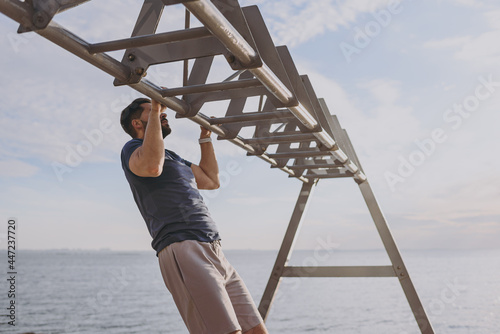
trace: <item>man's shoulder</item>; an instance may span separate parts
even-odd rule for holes
[[[124,148],[129,146],[142,145],[143,141],[143,139],[134,138],[132,139],[131,139],[127,142],[124,144]]]
[[[181,157],[175,152],[171,150],[167,149],[165,149],[166,152],[174,157],[179,158]]]
[[[128,161],[130,158],[132,154],[138,147],[142,146],[143,140],[141,139],[136,139],[136,138],[128,141],[123,147],[121,152],[121,156],[122,164],[129,166],[128,165]]]
[[[125,143],[122,149],[122,153],[126,153],[127,151],[134,150],[143,144],[143,140],[141,139],[134,138]]]

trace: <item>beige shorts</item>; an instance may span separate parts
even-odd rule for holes
[[[244,332],[258,325],[263,321],[243,281],[235,270],[226,259],[221,249],[220,240],[210,243],[189,240],[171,244],[161,251],[158,256],[161,272],[166,285],[172,295],[178,309],[188,329],[191,334],[225,334],[240,330]]]

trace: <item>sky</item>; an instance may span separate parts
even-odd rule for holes
[[[464,0],[385,1],[307,0],[245,1],[241,5],[258,5],[276,44],[288,46],[299,72],[309,75],[318,97],[322,97],[348,133],[400,249],[457,249],[498,248],[500,237],[500,159],[495,148],[500,139],[497,128],[500,123],[500,3],[494,1]],[[113,87],[113,78],[34,33],[16,35],[17,23],[0,14],[0,43],[2,67],[0,118],[2,126],[0,133],[0,245],[6,246],[7,220],[13,216],[18,224],[17,241],[19,249],[82,249],[151,250],[150,238],[121,169],[120,150],[128,138],[119,125],[119,112],[139,94],[129,87]],[[219,227],[225,249],[278,249],[285,231],[302,184],[228,142],[214,140],[221,173],[221,189],[202,193]],[[315,189],[296,244],[297,249],[335,248],[341,250],[383,248],[357,185],[352,179],[320,180]],[[91,43],[130,36],[142,1],[121,0],[119,12],[114,1],[94,0],[56,16],[55,21]],[[167,147],[194,163],[199,161],[199,126],[186,119],[177,119],[171,109],[167,114],[174,132],[165,141]],[[181,76],[178,65],[161,65],[148,69],[148,78],[167,87],[178,86]],[[158,32],[174,29],[184,22],[184,8],[177,5],[165,10]],[[224,59],[218,59],[209,78],[214,81],[223,79],[232,73]],[[208,116],[223,116],[223,105],[212,104],[201,110]],[[121,60],[122,52],[112,52],[111,56]]]

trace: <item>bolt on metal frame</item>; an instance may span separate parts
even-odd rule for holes
[[[410,278],[398,249],[345,130],[341,128],[336,116],[330,114],[324,100],[318,99],[307,76],[299,74],[286,46],[275,47],[257,5],[240,8],[238,0],[145,0],[130,38],[112,41],[89,43],[51,20],[57,13],[71,9],[90,0],[0,0],[0,11],[20,24],[19,33],[33,31],[114,77],[114,85],[127,85],[150,98],[158,100],[177,113],[175,117],[186,117],[218,134],[218,139],[229,141],[270,164],[272,168],[279,168],[290,176],[302,181],[303,185],[269,280],[259,307],[262,317],[266,318],[282,277],[397,277],[402,287],[421,332],[427,334],[435,333]],[[287,265],[311,192],[321,178],[352,177],[358,184],[393,266],[293,267]],[[146,79],[148,68],[152,65],[184,61],[183,87],[167,88]],[[181,4],[186,8],[185,30],[155,33],[165,7]],[[223,55],[234,72],[224,82],[206,83],[214,58]],[[225,117],[210,118],[200,112],[205,103],[214,101],[229,101]],[[248,98],[260,97],[258,111],[244,112]],[[240,131],[247,127],[255,127],[253,138],[244,138]],[[122,61],[118,61],[105,52],[125,50]],[[204,26],[189,28],[191,13]],[[188,74],[188,61],[194,59],[193,66]]]

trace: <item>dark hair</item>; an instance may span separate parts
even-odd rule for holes
[[[134,139],[136,135],[136,131],[132,125],[132,120],[140,117],[144,109],[141,104],[147,103],[151,103],[151,100],[147,98],[137,98],[130,104],[121,112],[120,122],[123,129],[127,133]]]

